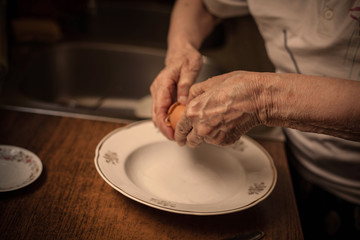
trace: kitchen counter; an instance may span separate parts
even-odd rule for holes
[[[35,182],[24,188],[9,192],[0,193],[0,232],[2,240],[25,239],[194,239],[200,240],[222,239],[248,232],[260,230],[265,233],[264,240],[271,239],[303,239],[301,227],[284,148],[283,141],[257,140],[273,158],[278,174],[278,179],[274,191],[265,200],[253,207],[239,212],[229,214],[213,216],[194,216],[171,213],[159,210],[143,205],[124,196],[108,185],[97,172],[94,165],[95,148],[101,139],[114,129],[125,126],[121,123],[117,123],[29,113],[6,110],[0,110],[0,144],[7,145],[13,145],[25,148],[39,155],[44,167],[42,174]]]

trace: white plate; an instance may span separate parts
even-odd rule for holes
[[[43,167],[41,162],[39,158],[33,153],[23,148],[18,147],[14,146],[4,145],[0,145],[0,192],[5,192],[15,190],[26,186],[35,181],[40,175]]]
[[[256,142],[245,136],[231,147],[220,147],[204,144],[199,149],[192,149],[185,147],[180,147],[174,142],[168,140],[156,129],[151,121],[142,121],[116,130],[107,135],[97,146],[95,157],[95,164],[98,172],[108,184],[126,196],[136,201],[155,208],[171,212],[196,215],[212,215],[236,212],[253,206],[266,198],[272,191],[276,183],[277,175],[273,162],[269,154]]]

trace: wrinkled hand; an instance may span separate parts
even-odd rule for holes
[[[196,79],[202,65],[202,55],[194,48],[190,46],[185,47],[169,49],[167,55],[165,68],[160,72],[150,87],[150,91],[153,99],[152,108],[152,119],[154,123],[167,138],[174,139],[174,132],[172,128],[167,126],[164,121],[167,115],[168,108],[176,100],[185,105],[186,104],[190,88]]]
[[[185,113],[179,121],[176,128],[175,135],[175,140],[181,146],[186,144],[190,147],[197,147],[203,142],[218,145],[228,145],[233,143],[249,130],[261,123],[259,113],[259,109],[265,104],[264,98],[258,96],[261,91],[258,83],[263,74],[237,71],[214,77],[204,82],[193,85],[190,90],[189,101]]]

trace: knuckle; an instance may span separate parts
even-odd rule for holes
[[[195,53],[190,56],[190,57],[184,64],[184,66],[187,70],[192,72],[196,72],[200,70],[202,65],[202,58],[201,54],[197,53]]]
[[[183,116],[179,119],[178,125],[177,123],[176,127],[175,132],[176,139],[182,139],[186,137],[188,135],[192,128],[191,121]]]
[[[203,138],[195,133],[195,131],[191,131],[191,132],[187,137],[187,145],[190,147],[197,147],[203,142]]]
[[[175,133],[179,136],[182,136],[187,134],[188,133],[188,129],[187,131],[183,126],[184,125],[178,124],[177,125]]]
[[[189,90],[189,95],[194,96],[201,95],[199,94],[203,93],[202,83],[201,85],[201,83],[197,83],[197,84],[192,85],[190,89]]]
[[[187,141],[187,145],[192,148],[194,148],[198,147],[201,143],[201,141],[197,141],[189,139]]]
[[[193,52],[192,57],[192,59],[195,59],[193,60],[199,64],[201,64],[203,60],[202,57],[202,55],[200,53],[196,51],[197,52]]]
[[[178,88],[182,88],[185,89],[183,88],[189,89],[191,87],[192,83],[191,82],[182,80],[183,81],[179,81],[178,86]]]
[[[200,117],[200,112],[195,108],[194,107],[190,107],[186,110],[185,114],[187,118],[188,116],[188,118],[193,120],[194,122],[197,118],[198,120],[201,116]]]
[[[212,132],[212,128],[203,124],[199,126],[198,125],[197,132],[199,136],[203,136],[203,137],[207,136]]]

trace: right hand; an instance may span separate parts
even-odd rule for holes
[[[174,138],[174,133],[173,129],[165,124],[165,117],[166,119],[168,109],[173,102],[177,100],[182,104],[186,105],[190,87],[192,86],[196,79],[202,66],[202,56],[196,49],[189,44],[187,47],[175,47],[169,48],[165,62],[165,66],[155,79],[150,88],[153,102],[152,105],[152,119],[155,125],[168,139],[173,140]]]
[[[244,134],[252,128],[266,121],[266,117],[262,114],[270,102],[271,98],[265,94],[266,92],[263,87],[270,75],[261,73],[240,71],[235,71],[210,78],[203,82],[193,85],[190,90],[189,101],[185,113],[179,120],[176,127],[175,138],[176,142],[181,146],[186,145],[192,148],[198,147],[203,142],[220,146],[232,144],[240,138]]]

